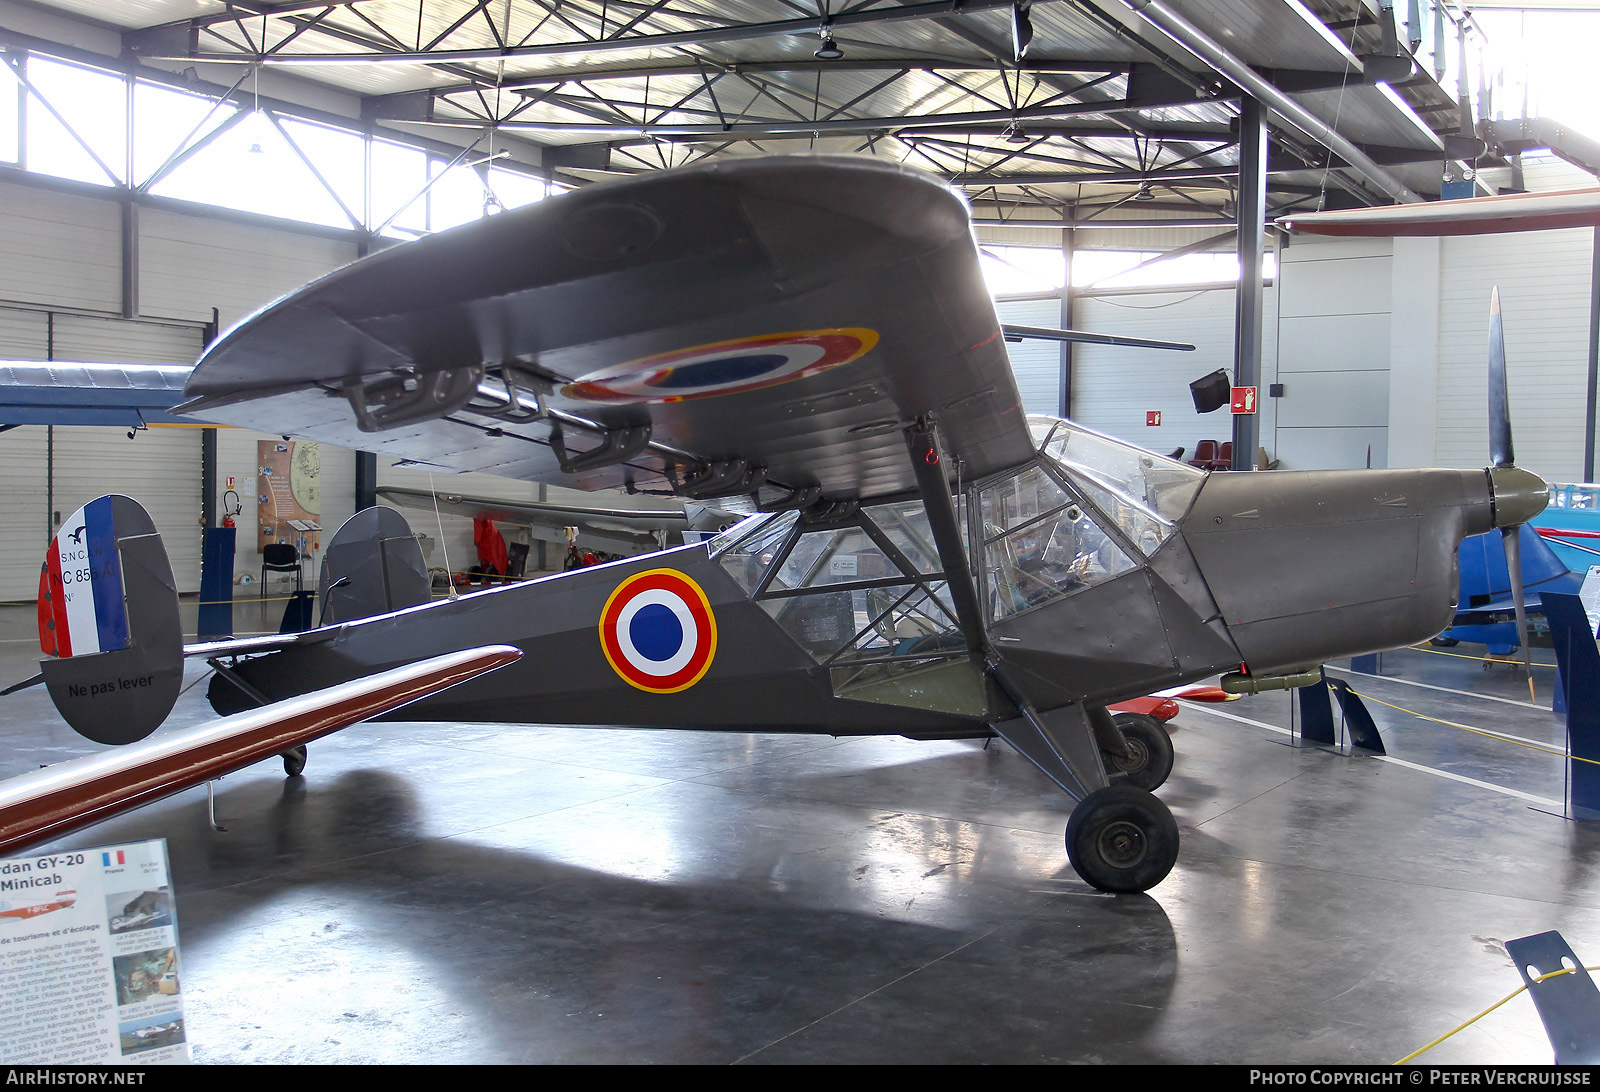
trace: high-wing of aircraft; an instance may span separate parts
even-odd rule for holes
[[[382,252],[316,281],[249,318],[207,349],[188,382],[181,413],[435,464],[585,488],[663,490],[696,503],[741,500],[758,513],[703,544],[344,620],[303,634],[211,648],[213,706],[227,714],[487,642],[520,648],[521,660],[408,705],[404,718],[1007,739],[1076,801],[1065,833],[1069,858],[1086,881],[1108,891],[1143,891],[1165,878],[1178,857],[1178,826],[1154,790],[1170,765],[1170,741],[1119,732],[1107,705],[1223,672],[1267,678],[1434,636],[1454,615],[1454,554],[1464,535],[1520,525],[1545,505],[1545,483],[1501,456],[1492,468],[1211,474],[1061,420],[1025,417],[962,202],[934,178],[870,159],[789,157],[721,162],[599,185]],[[73,657],[45,663],[52,695],[86,677]],[[77,720],[94,722],[98,693],[75,694]]]
[[[1279,225],[1294,231],[1320,235],[1381,237],[1485,234],[1600,225],[1600,187],[1530,193],[1514,193],[1440,201],[1289,215],[1279,218]]]

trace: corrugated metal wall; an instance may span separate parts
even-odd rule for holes
[[[1440,271],[1436,459],[1441,466],[1483,466],[1488,458],[1486,394],[1487,327],[1491,289],[1500,287],[1507,357],[1508,385],[1518,463],[1553,481],[1580,481],[1583,472],[1591,250],[1594,233],[1591,228],[1444,239]]]
[[[1280,253],[1278,312],[1278,381],[1283,382],[1283,398],[1276,400],[1276,451],[1284,469],[1340,469],[1366,466],[1369,448],[1373,467],[1387,466],[1392,248],[1389,240],[1326,240],[1300,239]]]
[[[140,215],[140,304],[143,315],[207,321],[216,306],[224,329],[269,302],[319,276],[356,259],[355,243],[310,233],[146,208]]]

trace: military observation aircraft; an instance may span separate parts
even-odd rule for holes
[[[308,633],[192,648],[217,666],[209,697],[225,715],[489,642],[522,650],[521,659],[408,705],[403,718],[1006,739],[1076,801],[1066,829],[1067,854],[1082,878],[1105,891],[1145,891],[1166,877],[1178,856],[1178,825],[1153,790],[1171,767],[1170,740],[1119,732],[1106,705],[1224,671],[1264,680],[1435,635],[1454,614],[1456,550],[1464,535],[1520,525],[1545,505],[1545,483],[1502,458],[1491,468],[1210,474],[1064,421],[1024,416],[962,202],[934,178],[870,159],[785,157],[691,167],[596,186],[370,256],[265,308],[211,346],[190,376],[181,413],[439,465],[587,488],[666,489],[686,501],[748,504],[756,513],[707,543],[433,602],[388,593]],[[45,680],[68,721],[143,733],[160,703],[139,715],[83,683],[177,662],[173,643],[151,640],[107,653],[46,661]]]

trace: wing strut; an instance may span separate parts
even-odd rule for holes
[[[983,656],[987,649],[987,640],[982,618],[982,613],[967,556],[962,544],[962,536],[935,430],[925,419],[919,418],[915,424],[906,429],[906,441],[914,473],[929,521],[929,525],[956,611],[957,619],[969,649],[977,656]]]

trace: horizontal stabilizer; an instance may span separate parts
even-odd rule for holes
[[[59,763],[0,784],[0,857],[28,845],[65,834],[256,763],[517,660],[522,651],[512,646],[490,646],[446,654],[164,736],[141,745]]]
[[[1125,347],[1152,348],[1183,351],[1194,351],[1196,347],[1192,344],[1160,340],[1117,336],[1084,331],[1007,324],[1002,325],[1003,336],[1008,340],[1038,339],[1077,343],[1098,344]]]

